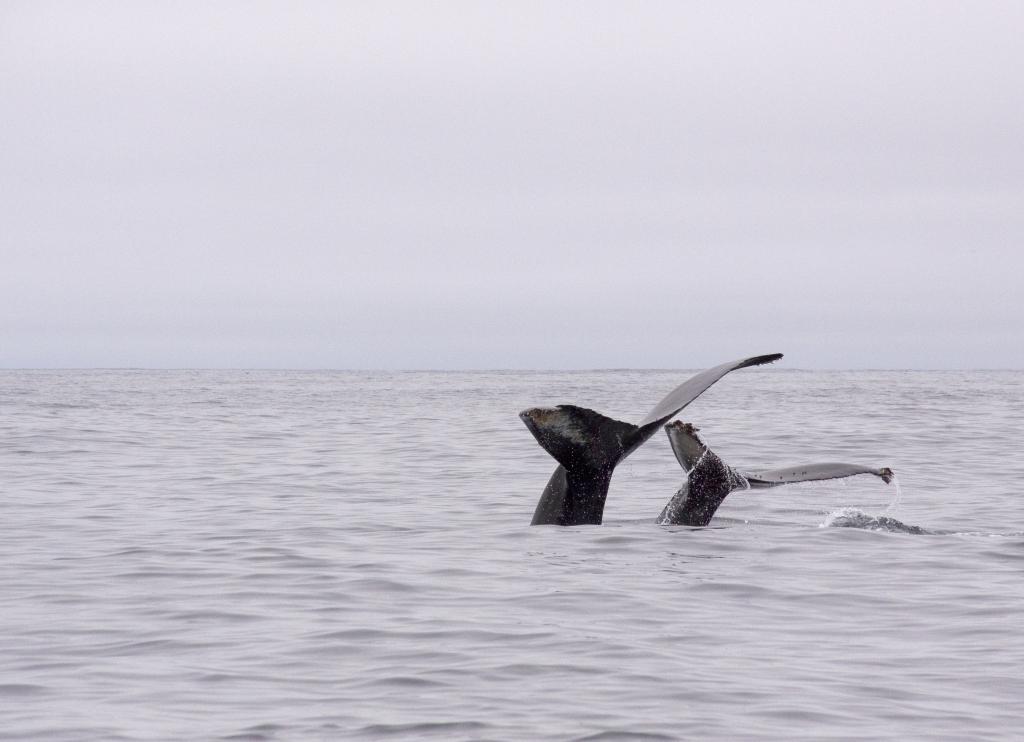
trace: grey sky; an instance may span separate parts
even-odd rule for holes
[[[1024,3],[600,3],[172,3],[0,3],[0,366],[158,366],[433,368],[695,367],[754,353],[783,351],[790,367],[1024,367],[1024,43]]]

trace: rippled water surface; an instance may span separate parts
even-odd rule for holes
[[[656,526],[653,521],[684,476],[660,433],[616,470],[602,527],[528,527],[534,506],[554,465],[516,417],[524,406],[573,402],[634,422],[689,372],[429,373],[110,371],[0,372],[0,739],[90,740],[579,739],[1019,739],[1024,729],[1024,372],[804,372],[773,368],[744,370],[728,376],[683,412],[725,461],[741,468],[837,459],[895,468],[899,486],[870,477],[733,493],[707,529]]]

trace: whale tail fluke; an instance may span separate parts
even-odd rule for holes
[[[792,483],[834,479],[870,473],[890,483],[895,474],[888,468],[877,469],[854,464],[836,463],[809,464],[751,472],[737,470],[723,462],[719,456],[709,449],[697,434],[698,429],[690,423],[676,421],[665,426],[674,454],[688,476],[682,486],[666,506],[657,520],[659,524],[706,526],[729,493],[738,489],[761,489]]]
[[[875,468],[855,464],[839,463],[818,463],[790,466],[776,469],[751,471],[728,468],[732,480],[738,484],[733,488],[764,488],[794,483],[844,478],[861,474],[870,474],[878,477],[888,484],[894,477],[893,469],[887,467]],[[674,454],[684,470],[691,473],[705,457],[711,456],[717,458],[697,434],[700,429],[689,423],[676,421],[665,426]]]
[[[561,405],[548,408],[531,408],[520,413],[520,417],[541,446],[569,472],[581,469],[610,472],[627,451],[632,438],[636,434],[637,426],[610,418],[592,410],[572,405]]]
[[[537,505],[532,524],[580,525],[602,523],[604,505],[612,473],[616,465],[633,449],[638,426],[609,418],[592,410],[571,405],[561,405],[549,408],[531,408],[520,413],[520,417],[541,446],[559,463]]]

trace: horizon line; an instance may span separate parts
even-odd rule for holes
[[[681,367],[477,367],[453,368],[429,367],[418,368],[410,367],[311,367],[261,366],[245,367],[223,366],[79,366],[0,366],[0,372],[30,371],[211,371],[264,372],[269,371],[292,372],[379,373],[500,373],[514,372],[529,373],[639,372],[668,372],[700,370],[705,366]],[[1024,371],[1021,367],[788,367],[781,367],[765,364],[756,369],[786,372],[829,372],[869,371],[878,372],[1003,372]]]

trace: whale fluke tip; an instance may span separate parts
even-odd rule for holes
[[[679,430],[686,433],[695,433],[701,430],[691,423],[678,420],[665,424],[664,427],[666,431],[673,430]]]
[[[895,475],[892,469],[887,467],[879,469],[878,475],[887,484],[891,483]]]
[[[763,355],[746,358],[733,368],[735,369],[744,368],[772,363],[779,360],[784,357],[782,353],[774,353]]]

